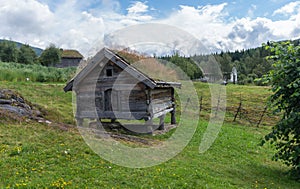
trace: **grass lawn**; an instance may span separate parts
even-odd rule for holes
[[[270,160],[275,150],[269,145],[259,147],[260,139],[271,130],[269,126],[255,127],[247,126],[237,123],[225,122],[217,139],[208,151],[203,154],[199,154],[199,144],[207,125],[206,118],[202,117],[195,134],[187,147],[175,157],[167,162],[153,167],[136,169],[121,167],[102,159],[89,148],[75,127],[71,127],[66,130],[40,123],[31,122],[25,123],[0,123],[0,188],[134,188],[300,188],[300,183],[293,180],[287,174],[288,168],[280,163]],[[60,123],[73,124],[72,111],[72,98],[70,93],[64,93],[62,89],[64,85],[60,84],[22,83],[1,82],[0,88],[8,88],[18,91],[28,100],[39,105],[48,111],[47,118]],[[266,88],[242,86],[232,86],[227,87],[228,100],[234,104],[239,101],[231,98],[235,92],[238,97],[242,93],[250,99],[257,99],[254,94],[265,98],[269,93]],[[197,89],[202,88],[202,94],[207,94],[207,86],[196,83]],[[248,100],[246,106],[250,107],[257,106]]]

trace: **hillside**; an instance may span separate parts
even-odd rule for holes
[[[262,46],[259,47],[250,49],[238,50],[231,52],[223,52],[215,53],[208,55],[196,55],[189,57],[181,57],[176,54],[171,56],[167,56],[159,57],[161,59],[169,61],[180,67],[191,79],[198,79],[203,76],[201,70],[194,66],[195,62],[199,64],[203,61],[209,61],[210,57],[220,64],[220,68],[223,74],[225,80],[228,80],[233,67],[236,67],[238,74],[238,84],[254,84],[259,85],[263,84],[254,80],[260,78],[267,73],[272,69],[272,61],[266,59],[267,55],[268,56],[272,54]],[[300,39],[291,41],[295,45],[300,45]]]
[[[30,46],[35,52],[37,55],[38,56],[40,56],[42,54],[43,50],[43,49],[36,47]],[[19,42],[8,40],[6,40],[0,39],[0,42],[5,41],[9,41],[15,43],[18,48],[19,48],[23,45],[25,44]]]
[[[247,126],[240,122],[232,123],[232,117],[231,113],[235,111],[238,105],[240,95],[245,99],[244,103],[247,110],[251,112],[260,109],[258,105],[265,101],[270,92],[264,87],[227,85],[228,108],[233,107],[226,116],[228,121],[224,124],[213,146],[205,154],[199,154],[199,144],[207,125],[206,112],[209,112],[209,89],[207,85],[202,83],[195,83],[196,89],[199,95],[204,97],[203,110],[199,124],[193,138],[186,148],[174,158],[160,165],[141,169],[135,169],[118,166],[103,159],[93,152],[85,142],[74,125],[72,110],[72,93],[64,93],[62,89],[65,84],[48,84],[25,82],[1,82],[0,88],[6,88],[17,91],[27,100],[45,110],[45,118],[51,121],[50,124],[31,121],[19,122],[0,122],[0,135],[1,139],[0,146],[0,167],[2,171],[0,179],[0,188],[101,188],[292,188],[299,188],[300,184],[290,178],[287,173],[288,168],[280,163],[270,160],[275,150],[269,145],[262,147],[258,145],[262,137],[269,132],[270,119],[267,115],[260,127]],[[170,134],[165,134],[154,136],[139,136],[146,140],[162,141],[168,138]],[[123,143],[129,145],[133,143]]]

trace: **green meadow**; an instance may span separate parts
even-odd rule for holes
[[[266,111],[259,126],[256,124],[261,117],[270,92],[267,87],[230,85],[226,85],[227,110],[224,123],[217,138],[211,147],[203,154],[199,154],[199,146],[204,133],[207,127],[211,106],[209,88],[207,84],[195,82],[194,85],[199,97],[202,97],[200,117],[200,121],[192,139],[186,147],[178,155],[166,162],[149,168],[128,168],[116,165],[101,158],[87,145],[78,131],[73,117],[72,94],[63,92],[64,83],[49,83],[2,81],[0,87],[13,90],[19,93],[27,100],[41,108],[45,114],[45,118],[51,121],[51,124],[41,123],[27,120],[22,122],[14,121],[0,120],[0,188],[112,188],[197,188],[284,188],[300,188],[300,183],[292,179],[288,172],[289,168],[282,164],[271,160],[274,150],[272,145],[259,146],[261,140],[270,130],[272,125],[279,118],[272,115],[270,110]],[[143,135],[138,137],[154,140],[165,140],[171,134],[167,133],[160,136]],[[242,102],[242,110],[234,123],[233,119],[241,102]]]

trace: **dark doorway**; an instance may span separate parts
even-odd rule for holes
[[[117,111],[119,110],[118,99],[118,92],[114,90],[110,89],[109,89],[104,92],[105,100],[105,105],[104,103],[105,107],[104,110],[107,111]]]
[[[109,89],[105,91],[105,111],[112,111],[112,105],[111,100],[112,94],[111,96],[112,92],[112,89]]]

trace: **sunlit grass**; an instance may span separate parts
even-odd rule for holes
[[[287,174],[288,168],[280,163],[270,160],[275,150],[269,145],[262,147],[258,145],[262,137],[271,129],[266,126],[257,128],[243,125],[236,123],[232,124],[229,119],[222,127],[218,137],[209,150],[203,154],[199,154],[199,145],[208,124],[205,114],[210,111],[201,112],[201,118],[196,131],[192,139],[184,150],[172,159],[162,164],[148,168],[132,169],[115,165],[103,159],[92,151],[82,138],[75,126],[72,109],[72,93],[64,93],[62,89],[65,85],[60,83],[55,84],[25,83],[1,82],[0,87],[16,90],[28,100],[42,107],[48,111],[47,118],[53,121],[65,123],[74,125],[66,131],[44,124],[34,122],[22,123],[0,123],[0,188],[123,188],[258,188],[300,188],[300,183],[293,180]],[[237,97],[241,94],[247,98],[246,107],[254,108],[268,96],[269,92],[266,88],[228,85],[227,90],[228,104],[233,106],[240,101],[231,97]],[[198,93],[208,97],[209,93],[207,84],[195,83]],[[165,140],[169,137],[170,133],[156,136],[146,135],[142,137],[154,140]]]

